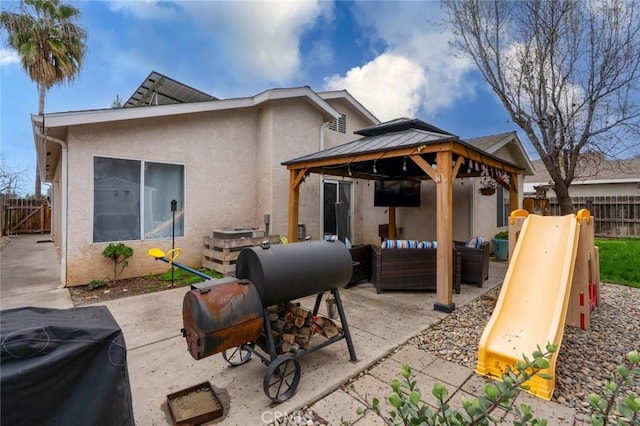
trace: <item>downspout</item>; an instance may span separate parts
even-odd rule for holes
[[[322,240],[324,239],[324,181],[324,175],[320,173],[320,212],[319,233],[320,231],[319,239]],[[325,122],[320,125],[319,131],[319,151],[324,150],[324,128],[328,127],[332,122]]]
[[[67,215],[68,191],[67,183],[68,177],[67,163],[68,159],[67,145],[64,141],[42,133],[36,125],[35,130],[36,135],[46,140],[60,145],[62,150],[62,170],[61,187],[62,191],[61,198],[61,207],[60,211],[61,219],[61,259],[60,270],[61,288],[66,287],[67,267],[67,224],[68,220]]]

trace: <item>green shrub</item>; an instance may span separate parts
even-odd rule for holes
[[[494,239],[497,239],[508,240],[508,235],[509,237],[508,231],[499,231],[494,237]]]
[[[95,290],[96,289],[108,285],[102,280],[93,280],[88,284],[88,288],[91,290]]]
[[[433,386],[432,393],[437,401],[437,408],[433,409],[421,401],[422,396],[409,366],[404,363],[401,367],[401,380],[395,379],[390,383],[391,391],[388,401],[392,408],[387,417],[380,413],[380,401],[374,397],[371,402],[365,399],[359,399],[365,404],[365,408],[359,406],[357,413],[362,416],[368,409],[379,415],[387,425],[484,425],[501,421],[490,414],[498,407],[510,412],[515,416],[514,425],[546,425],[548,421],[534,418],[530,405],[522,404],[516,407],[513,403],[520,391],[529,388],[524,383],[536,375],[547,380],[552,377],[540,372],[549,366],[548,360],[557,349],[556,345],[547,345],[545,353],[538,348],[532,355],[532,360],[524,355],[523,360],[517,362],[515,371],[510,368],[502,376],[502,381],[496,381],[485,386],[483,395],[473,399],[462,398],[463,412],[459,412],[445,403],[449,392],[444,385],[437,383]],[[611,380],[606,382],[601,395],[593,394],[589,395],[589,402],[596,412],[591,417],[592,426],[600,426],[606,424],[614,408],[619,412],[617,424],[640,424],[640,399],[636,394],[622,395],[623,390],[640,377],[640,355],[637,350],[627,353],[627,361],[619,366],[611,375]]]
[[[123,243],[111,243],[103,250],[102,254],[103,256],[112,260],[113,262],[113,282],[115,285],[120,274],[128,264],[128,260],[133,254],[133,249]]]

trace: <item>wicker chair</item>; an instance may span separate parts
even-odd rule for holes
[[[354,263],[352,276],[349,283],[351,285],[356,284],[359,282],[364,281],[369,282],[371,278],[371,253],[370,255],[371,245],[367,244],[357,245],[349,249],[352,259]]]
[[[454,249],[459,252],[461,257],[461,282],[476,284],[478,287],[482,287],[484,281],[488,279],[489,269],[490,245],[488,241],[482,242],[480,248],[474,248],[466,247],[466,242],[454,241]]]
[[[437,249],[382,249],[377,246],[371,246],[371,271],[372,281],[378,293],[387,290],[436,290],[436,257]],[[461,257],[455,249],[453,255],[453,288],[456,294],[460,294]]]

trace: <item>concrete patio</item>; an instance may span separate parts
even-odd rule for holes
[[[266,367],[256,359],[238,367],[230,367],[220,354],[196,362],[189,354],[180,332],[182,325],[181,306],[185,288],[120,299],[105,303],[122,329],[128,349],[128,366],[136,425],[161,425],[172,424],[166,405],[166,395],[208,380],[227,403],[223,418],[210,424],[241,425],[270,423],[278,416],[308,406],[329,424],[338,425],[343,421],[365,425],[383,424],[382,420],[370,412],[363,417],[356,414],[357,407],[361,405],[354,397],[354,391],[384,400],[389,393],[388,381],[398,376],[401,363],[408,363],[415,371],[428,403],[431,385],[437,381],[449,385],[452,406],[464,395],[478,395],[481,391],[485,380],[474,374],[472,370],[437,358],[405,342],[409,339],[447,315],[433,310],[435,293],[398,292],[378,294],[370,283],[340,290],[358,359],[356,363],[350,363],[346,343],[342,341],[300,358],[302,374],[296,395],[275,407],[261,389]],[[2,251],[0,307],[4,309],[25,306],[68,308],[72,306],[67,289],[58,289],[59,275],[55,250],[52,244],[38,243],[42,236],[17,236]],[[508,264],[491,262],[489,279],[482,288],[463,284],[461,294],[454,294],[454,302],[459,308],[502,282]],[[544,415],[551,424],[574,424],[575,412],[560,405],[521,395],[538,415]],[[314,297],[300,300],[304,306],[313,307]],[[355,376],[353,386],[344,390],[340,387]],[[359,374],[374,365],[366,374]]]

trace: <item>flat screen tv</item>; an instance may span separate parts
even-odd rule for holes
[[[397,181],[375,181],[374,198],[374,206],[383,207],[420,207],[420,181],[395,180]]]

